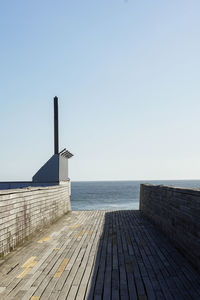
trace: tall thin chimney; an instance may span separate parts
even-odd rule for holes
[[[54,98],[54,154],[58,154],[59,152],[59,147],[58,142],[59,144],[58,128],[58,98],[56,95]]]

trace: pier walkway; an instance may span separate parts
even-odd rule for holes
[[[5,261],[0,266],[0,299],[35,300],[93,299],[97,300],[104,299],[124,299],[138,299],[142,300],[149,299],[182,299],[200,299],[200,276],[183,257],[151,223],[138,211],[74,211],[67,214],[54,224],[36,235],[22,247],[5,257]]]

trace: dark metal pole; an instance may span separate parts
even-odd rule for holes
[[[59,152],[58,139],[59,141],[58,132],[58,98],[56,95],[54,98],[54,154],[58,154]]]

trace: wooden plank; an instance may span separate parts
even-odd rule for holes
[[[135,284],[134,281],[130,282],[128,274],[126,272],[125,259],[124,259],[122,243],[122,239],[121,235],[123,234],[122,229],[123,231],[122,220],[121,222],[120,212],[116,212],[115,215],[116,213],[116,230],[117,246],[118,262],[119,282],[119,286],[121,298],[127,299],[131,298],[131,294],[136,300],[137,298],[135,291]],[[132,283],[133,283],[134,283],[133,286]],[[130,284],[131,282],[131,285],[128,284]],[[129,296],[130,294],[130,298]]]
[[[94,232],[93,230],[93,235],[95,238],[93,241],[92,247],[88,260],[85,270],[84,274],[80,283],[77,295],[76,296],[76,300],[81,300],[87,298],[87,294],[85,297],[87,287],[89,287],[91,282],[93,279],[93,274],[91,274],[92,269],[95,261],[96,256],[95,255],[97,251],[98,243],[101,233],[102,223],[103,217],[103,213],[98,212],[99,222],[97,225],[97,228]]]
[[[6,261],[1,265],[0,280],[0,299],[14,299],[18,300],[37,299],[44,300],[48,299],[55,300],[111,299],[115,300],[122,299],[164,299],[168,300],[175,299],[200,299],[200,276],[151,223],[138,211],[83,211],[81,212],[72,212],[50,228],[35,238],[29,244],[17,251],[15,257],[11,255],[10,260]],[[51,237],[48,241],[45,237]],[[44,242],[38,243],[41,239]]]
[[[77,250],[76,248],[76,250],[72,256],[71,263],[71,265],[68,265],[67,268],[70,271],[66,281],[60,294],[58,300],[65,299],[66,295],[71,299],[74,297],[75,289],[77,294],[78,286],[78,285],[76,282],[76,276],[77,272],[81,265],[83,266],[80,262],[82,261],[84,265],[86,265],[84,262],[84,257],[87,257],[87,250],[90,251],[91,244],[90,246],[89,242],[92,237],[91,236],[86,233],[88,232],[84,233],[85,238],[84,238],[82,246],[82,250],[81,248]],[[93,221],[93,225],[94,227],[97,221],[97,220],[94,223]],[[75,284],[73,287],[73,283],[75,279]],[[92,229],[87,229],[87,231],[90,231]],[[95,213],[91,213],[92,216]],[[89,245],[89,247],[86,247],[86,245]],[[75,258],[77,260],[74,262]],[[91,223],[90,226],[92,226]],[[71,291],[72,288],[72,293]],[[77,259],[76,257],[77,255]],[[69,296],[68,294],[69,292]]]
[[[55,259],[55,262],[53,262],[54,266],[50,271],[49,273],[47,272],[46,274],[49,279],[43,287],[42,289],[40,288],[38,289],[42,290],[39,292],[42,293],[41,299],[45,299],[49,297],[52,291],[56,285],[57,281],[53,280],[53,282],[52,283],[51,274],[54,274],[54,271],[60,263],[61,262],[64,255],[69,257],[69,261],[65,268],[66,270],[71,268],[70,267],[69,265],[72,264],[73,266],[71,259],[72,261],[72,258],[75,254],[73,253],[78,253],[81,248],[81,245],[83,244],[80,243],[78,248],[77,246],[74,252],[74,249],[70,255],[65,252],[65,248],[64,245],[61,249],[61,251],[62,255],[58,254],[59,259]],[[75,242],[77,238],[75,234],[74,236],[74,240]],[[85,235],[81,238],[83,242],[85,238]],[[67,247],[68,251],[72,250],[70,248],[70,247]],[[70,257],[72,253],[72,257],[70,258]],[[38,295],[38,290],[36,292]],[[61,273],[64,273],[64,269],[63,272]],[[76,244],[74,245],[76,246]],[[60,278],[59,276],[58,278]],[[43,291],[45,292],[42,292]]]

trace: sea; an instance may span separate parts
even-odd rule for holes
[[[180,187],[195,188],[200,188],[200,180],[163,180],[159,181],[93,181],[71,182],[71,202],[72,210],[120,210],[139,209],[139,199],[140,183],[147,183],[159,185],[164,185]]]

